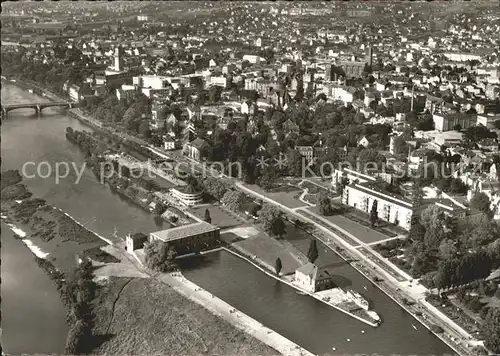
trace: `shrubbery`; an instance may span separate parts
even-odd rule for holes
[[[154,271],[161,272],[168,272],[176,269],[177,266],[175,262],[176,253],[174,249],[164,242],[159,240],[155,240],[145,244],[144,253],[145,251],[145,259],[147,267]]]

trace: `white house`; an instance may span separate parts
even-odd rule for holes
[[[300,288],[310,293],[314,293],[321,290],[328,289],[332,284],[332,280],[330,275],[326,271],[320,272],[318,268],[315,264],[311,263],[307,263],[307,264],[297,269],[295,272],[294,284]]]
[[[169,136],[167,136],[164,140],[164,149],[167,150],[174,150],[175,148],[175,141]]]

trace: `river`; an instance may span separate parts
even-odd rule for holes
[[[294,290],[271,279],[246,262],[224,252],[215,253],[204,258],[201,264],[194,260],[183,260],[186,277],[257,320],[314,353],[320,354],[333,353],[332,346],[337,349],[336,353],[342,353],[442,355],[446,353],[454,354],[449,348],[361,275],[332,252],[321,248],[318,263],[335,274],[337,283],[352,286],[370,299],[375,309],[382,317],[384,321],[381,326],[375,329],[345,315],[311,298],[297,294]],[[128,233],[137,231],[148,232],[159,229],[151,215],[112,192],[107,186],[99,184],[92,173],[87,168],[79,184],[75,184],[76,173],[72,173],[56,185],[54,177],[26,179],[26,184],[34,194],[68,213],[87,227],[105,237],[118,239]],[[27,161],[39,162],[46,161],[53,165],[57,162],[74,162],[80,167],[83,161],[83,155],[77,147],[66,141],[64,134],[67,125],[80,131],[88,128],[59,109],[45,109],[41,117],[37,118],[31,110],[12,111],[2,125],[2,169],[19,169]],[[7,103],[23,102],[43,99],[11,85],[2,85],[2,102]],[[303,250],[307,250],[308,242],[303,232],[290,229],[287,238]],[[31,353],[38,352],[34,344]],[[412,325],[418,326],[416,331]]]

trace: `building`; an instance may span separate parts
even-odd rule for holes
[[[333,282],[331,277],[327,271],[319,271],[318,267],[314,264],[309,262],[295,271],[295,276],[294,283],[300,288],[310,293],[313,293],[333,287]]]
[[[116,49],[115,47],[114,58],[114,65],[113,69],[118,72],[121,72],[123,69],[123,51],[121,47],[117,47]]]
[[[296,146],[295,148],[301,156],[305,158],[308,163],[313,161],[314,155],[314,150],[312,146]]]
[[[345,74],[346,79],[347,78],[361,78],[363,77],[366,64],[365,62],[349,61],[341,61],[340,64]]]
[[[473,126],[476,126],[477,119],[477,115],[472,114],[458,113],[443,114],[441,113],[434,113],[433,116],[434,125],[436,130],[441,132],[446,131],[454,130],[458,129],[459,130],[466,129]]]
[[[129,253],[139,249],[142,249],[144,247],[144,243],[147,242],[148,238],[146,234],[140,233],[136,233],[134,234],[129,234],[126,238],[126,248]]]
[[[208,149],[210,148],[209,144],[204,140],[199,138],[197,138],[192,141],[186,144],[185,145],[183,149],[183,154],[189,157],[198,161],[199,161],[206,157]]]
[[[356,182],[357,183],[376,182],[376,177],[370,175],[364,174],[352,169],[346,168],[340,169],[334,169],[332,175],[332,186],[336,189],[344,181],[349,182],[347,183],[352,183]]]
[[[368,183],[355,183],[346,186],[343,193],[342,202],[347,205],[351,206],[365,213],[369,214],[375,201],[377,201],[377,209],[379,219],[395,224],[409,231],[413,212],[413,202],[405,198],[391,194]]]
[[[485,127],[489,129],[494,129],[496,124],[498,125],[497,121],[500,121],[500,114],[490,114],[486,115],[482,114],[484,115],[478,115],[477,118],[477,124]]]
[[[169,136],[166,136],[164,140],[164,149],[167,150],[174,150],[175,148],[175,142],[173,138]]]
[[[178,256],[189,253],[197,252],[215,247],[219,244],[220,228],[203,221],[168,229],[150,233],[150,241],[159,240],[164,242],[173,247],[176,251]]]
[[[174,198],[178,199],[181,203],[187,206],[193,206],[199,204],[203,202],[203,196],[202,192],[197,190],[191,183],[186,186],[181,188],[177,187],[171,189],[171,192]]]
[[[366,50],[366,54],[365,61],[367,65],[371,68],[373,64],[373,51],[372,46],[367,46]]]

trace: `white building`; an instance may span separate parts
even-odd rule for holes
[[[175,142],[171,136],[165,135],[164,140],[164,149],[167,150],[174,150],[175,148]]]
[[[462,130],[476,125],[477,120],[477,116],[468,114],[461,113],[441,114],[433,113],[433,119],[435,127],[435,130],[443,132],[444,131],[449,131],[458,128]]]
[[[486,115],[478,115],[477,118],[477,124],[485,127],[489,129],[494,129],[495,127],[495,123],[496,121],[500,121],[500,114],[491,114],[493,113]]]
[[[328,289],[332,284],[332,280],[330,275],[326,271],[320,272],[315,264],[311,263],[307,263],[307,264],[297,269],[295,272],[294,284],[300,288],[310,293],[314,293],[321,290]]]
[[[244,55],[242,59],[242,61],[246,61],[245,60],[253,64],[260,64],[260,63],[265,61],[265,58],[259,57],[261,56],[253,55]]]
[[[178,199],[181,203],[187,206],[191,206],[199,204],[203,202],[202,192],[198,191],[190,184],[183,188],[171,188],[171,192],[174,198]]]
[[[411,224],[411,220],[413,213],[413,204],[410,200],[384,192],[366,183],[362,184],[355,183],[345,187],[342,199],[344,204],[351,206],[359,210],[369,214],[375,201],[377,201],[377,209],[379,219],[395,224],[409,231]]]
[[[210,84],[213,85],[219,86],[225,88],[228,86],[228,78],[224,76],[214,76],[210,78]]]

